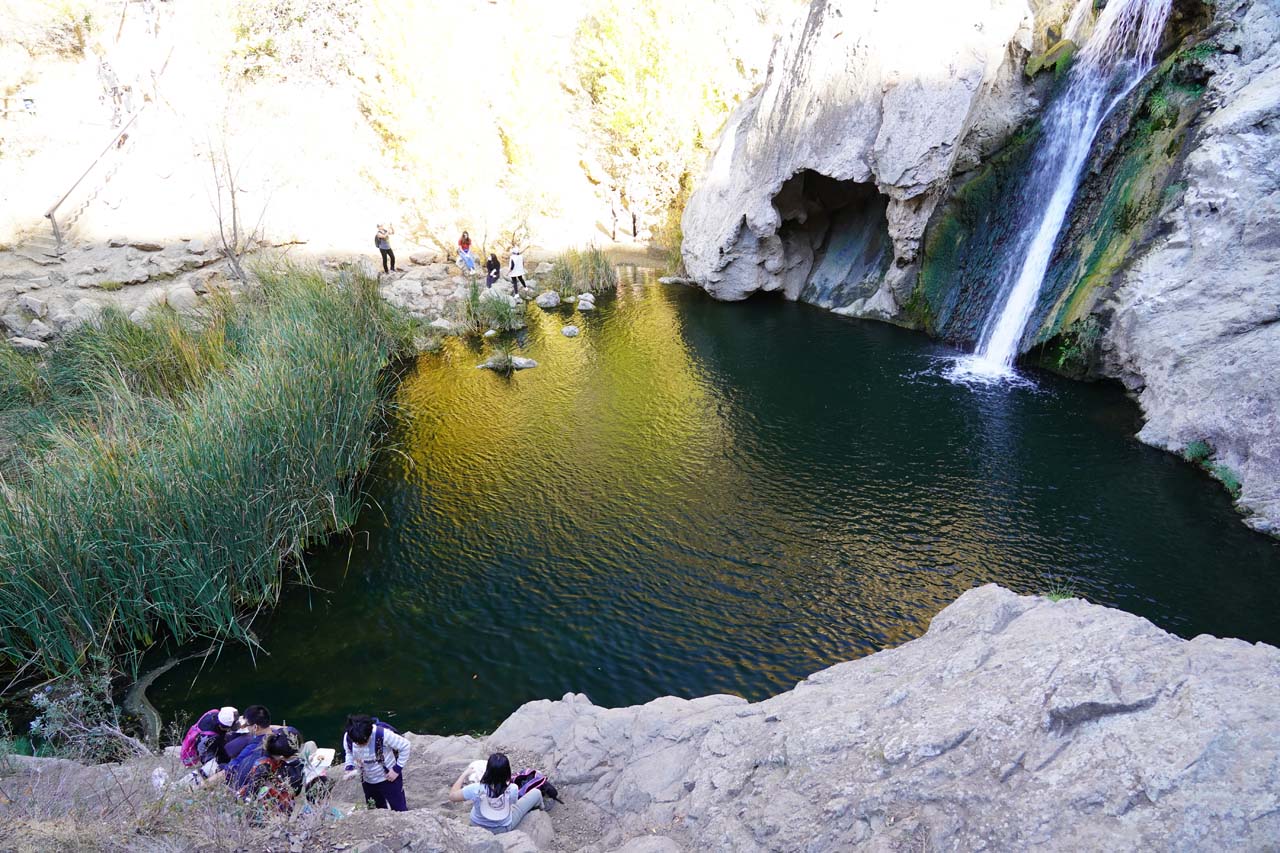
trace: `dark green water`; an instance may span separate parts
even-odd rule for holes
[[[578,691],[607,706],[725,691],[760,700],[820,668],[917,637],[939,609],[973,585],[994,581],[1029,594],[1068,582],[1089,600],[1130,610],[1183,637],[1209,633],[1280,644],[1280,544],[1245,529],[1222,489],[1188,464],[1137,443],[1138,411],[1117,389],[1037,376],[1038,388],[976,390],[951,384],[938,375],[954,351],[914,333],[770,299],[722,305],[693,290],[657,285],[624,268],[624,284],[590,316],[530,309],[524,352],[542,365],[509,378],[476,369],[482,350],[452,339],[441,355],[424,357],[399,392],[398,451],[385,456],[359,536],[309,561],[318,590],[294,589],[259,630],[267,656],[233,647],[203,669],[187,663],[158,683],[151,696],[164,714],[262,702],[315,738],[333,739],[346,713],[367,710],[419,732],[487,731],[524,701]],[[574,340],[558,334],[571,317],[583,330]]]

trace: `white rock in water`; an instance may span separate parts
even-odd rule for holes
[[[556,308],[560,303],[559,293],[551,289],[540,294],[536,297],[535,302],[538,306],[545,309]]]
[[[577,304],[577,310],[582,311],[587,311],[594,310],[595,306],[593,302],[580,299]]]
[[[8,342],[16,349],[20,351],[31,352],[38,352],[45,349],[49,345],[41,341],[23,337],[11,337]]]
[[[490,338],[494,337],[498,335],[497,331],[493,329],[489,329],[483,333],[483,338]]]
[[[596,300],[596,298],[594,294],[590,292],[585,292],[578,295],[578,299],[581,301],[583,300],[588,301],[594,304]]]
[[[530,358],[516,356],[512,356],[512,365],[514,369],[519,370],[534,368],[538,366],[538,362]]]
[[[666,276],[658,279],[659,283],[666,285],[674,284],[687,285],[692,285],[697,283],[692,279],[678,276]]]
[[[562,328],[561,333],[567,337],[574,337],[578,336],[580,332],[579,327],[572,325],[568,325]]]

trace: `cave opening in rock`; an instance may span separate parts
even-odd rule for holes
[[[827,309],[840,308],[869,297],[877,290],[893,256],[886,214],[889,199],[872,183],[838,180],[811,170],[802,170],[787,180],[772,201],[782,220],[779,232],[784,254],[783,288],[788,298],[808,302]]]

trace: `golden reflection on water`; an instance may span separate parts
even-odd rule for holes
[[[440,354],[424,356],[395,396],[393,450],[370,479],[373,503],[353,544],[314,555],[308,562],[318,589],[292,591],[260,632],[269,658],[233,650],[203,672],[181,667],[156,691],[158,708],[208,707],[221,701],[220,682],[289,712],[299,724],[335,726],[354,705],[432,732],[487,729],[525,700],[583,692],[601,704],[628,704],[659,696],[733,692],[756,699],[783,690],[822,666],[911,640],[963,590],[991,580],[1028,593],[1068,580],[1093,601],[1126,607],[1183,633],[1213,632],[1275,641],[1280,593],[1280,549],[1238,525],[1227,502],[1183,463],[1133,442],[1127,401],[1108,389],[1047,380],[1041,393],[984,394],[951,385],[927,373],[939,346],[906,332],[778,302],[715,305],[697,292],[655,284],[650,273],[625,268],[616,295],[601,295],[597,312],[527,309],[528,328],[513,338],[540,366],[508,377],[477,369],[489,345],[450,339]],[[343,672],[342,696],[315,680],[313,672]],[[315,607],[336,630],[317,633]],[[582,329],[575,339],[559,333],[570,322]]]

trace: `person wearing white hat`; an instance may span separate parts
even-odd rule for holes
[[[238,710],[232,706],[225,706],[219,709],[212,710],[202,715],[196,725],[199,730],[195,745],[197,755],[200,765],[207,765],[212,761],[215,766],[228,760],[223,748],[228,735],[235,727],[239,717]]]

